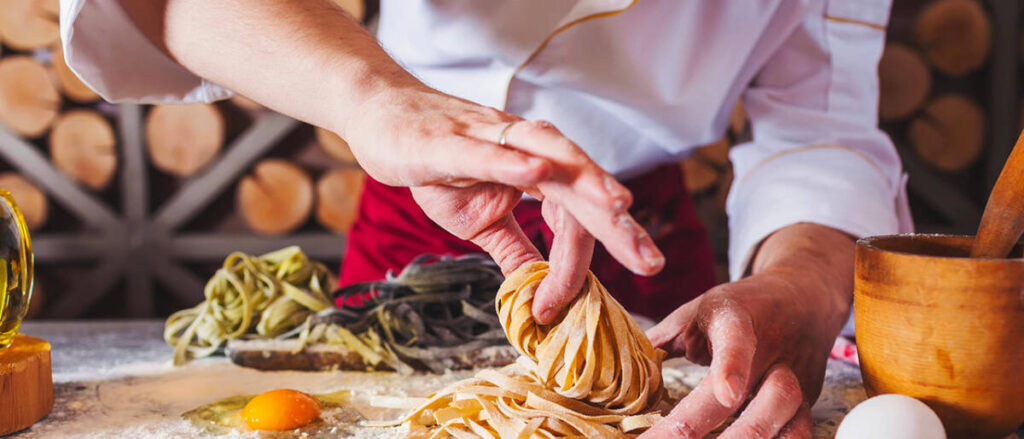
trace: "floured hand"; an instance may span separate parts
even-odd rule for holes
[[[720,438],[810,438],[812,425],[809,408],[821,392],[828,356],[833,342],[848,314],[852,294],[853,240],[840,232],[819,225],[797,224],[780,230],[765,241],[755,262],[752,276],[714,288],[695,300],[681,307],[647,333],[653,344],[668,351],[670,356],[685,356],[695,363],[710,364],[710,374],[660,422],[642,435],[644,439],[663,438],[702,438],[735,413],[739,413],[737,420],[723,432]]]

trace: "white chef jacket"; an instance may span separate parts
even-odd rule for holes
[[[676,161],[724,134],[731,110],[739,99],[744,103],[752,125],[752,141],[734,147],[730,154],[736,176],[727,203],[730,231],[730,276],[741,278],[758,244],[775,230],[799,222],[814,222],[860,236],[912,231],[901,164],[891,141],[877,126],[878,78],[875,70],[883,47],[891,0],[383,0],[380,11],[378,37],[383,47],[402,65],[431,86],[450,94],[529,118],[550,120],[585,150],[602,168],[624,179],[664,163]],[[164,55],[136,29],[115,0],[61,0],[61,30],[67,64],[106,100],[157,103],[210,101],[230,97],[229,91],[193,74]]]

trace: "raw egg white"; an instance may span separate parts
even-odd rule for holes
[[[873,397],[861,403],[848,413],[837,430],[835,439],[946,439],[946,434],[939,418],[929,407],[917,399],[897,394],[886,394]]]

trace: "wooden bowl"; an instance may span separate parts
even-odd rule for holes
[[[942,420],[950,438],[1003,438],[1024,423],[1024,261],[1019,244],[1007,259],[971,259],[967,257],[973,237],[937,235],[897,235],[867,238],[859,241],[856,252],[855,290],[855,325],[863,378],[868,395],[898,393],[918,398],[933,408]]]

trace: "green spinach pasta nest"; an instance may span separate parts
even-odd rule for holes
[[[358,354],[368,367],[384,366],[404,373],[417,369],[442,370],[443,359],[507,342],[495,312],[495,294],[504,279],[498,268],[486,255],[470,255],[459,257],[420,256],[397,274],[389,273],[384,280],[350,285],[330,293],[335,281],[326,267],[307,258],[298,247],[290,247],[259,256],[232,253],[205,287],[205,301],[194,307],[177,312],[167,319],[164,335],[166,341],[175,347],[174,364],[183,364],[190,358],[202,357],[221,352],[226,341],[232,339],[300,339],[299,348],[312,343],[340,345]]]

